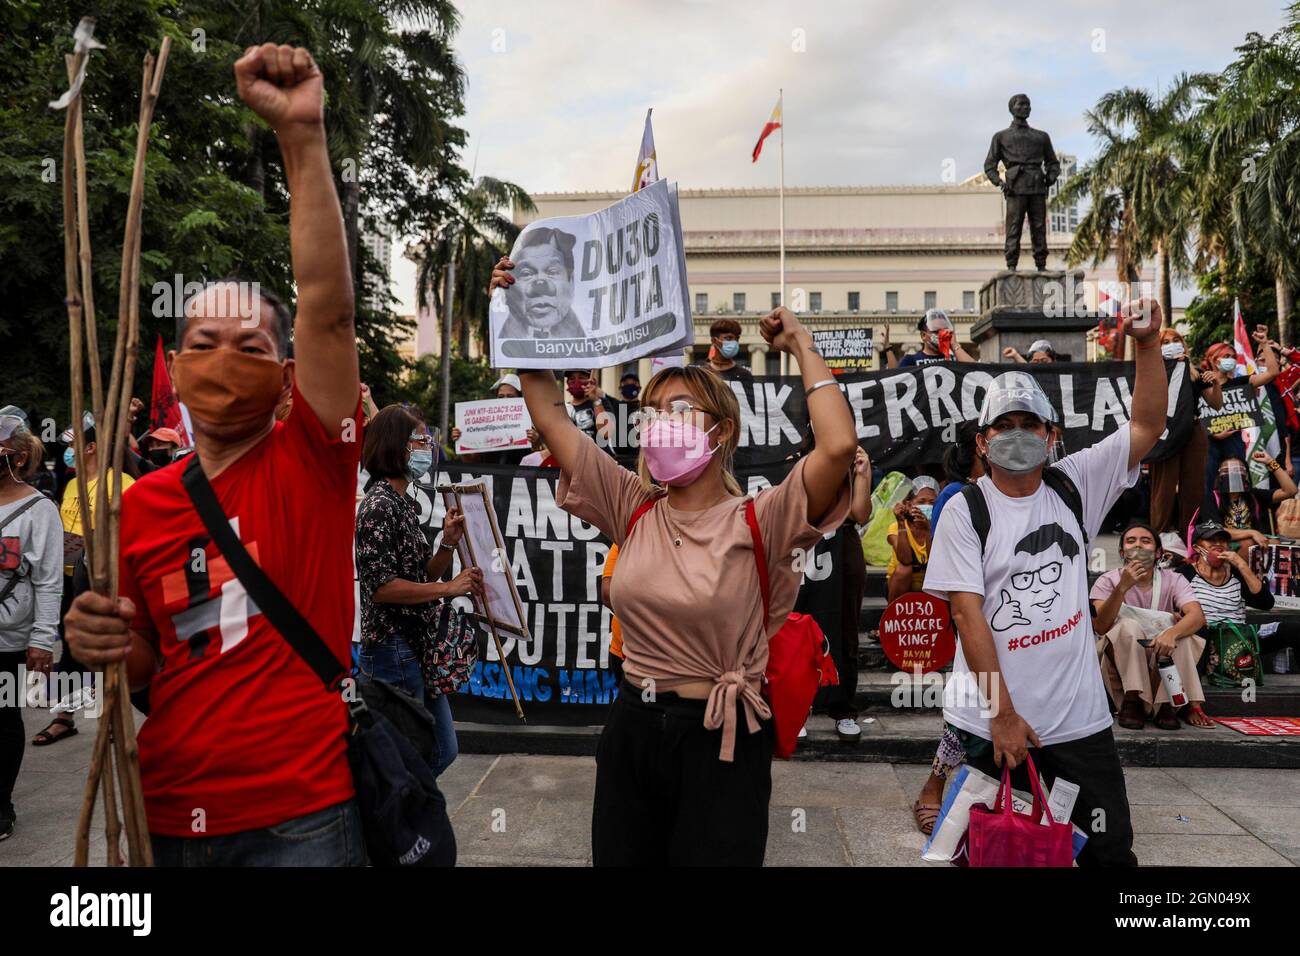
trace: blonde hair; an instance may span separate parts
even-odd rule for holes
[[[27,453],[27,461],[21,468],[15,467],[11,456],[10,463],[14,473],[21,481],[25,481],[35,475],[44,458],[44,445],[36,435],[28,431],[24,430],[11,435],[7,441],[10,451],[17,455]]]
[[[740,410],[735,394],[728,384],[712,371],[695,366],[673,367],[669,366],[653,376],[642,391],[640,401],[642,408],[652,406],[656,395],[670,382],[678,379],[683,382],[701,410],[711,415],[717,422],[730,421],[733,426],[730,436],[720,442],[718,454],[722,462],[722,480],[727,491],[734,496],[743,496],[743,491],[733,473],[735,452],[738,445],[740,432]],[[653,494],[655,487],[642,450],[639,456],[638,472],[644,491]]]

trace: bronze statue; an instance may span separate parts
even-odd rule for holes
[[[1047,193],[1059,176],[1060,166],[1047,133],[1030,127],[1026,121],[1032,108],[1026,94],[1015,94],[1007,105],[1014,119],[1009,127],[994,134],[983,170],[989,180],[1003,191],[1006,203],[1005,252],[1008,269],[1015,270],[1019,259],[1021,233],[1024,217],[1028,214],[1034,262],[1039,272],[1044,270],[1048,253],[1046,231]],[[999,178],[998,170],[999,160],[1005,166],[1005,180]]]

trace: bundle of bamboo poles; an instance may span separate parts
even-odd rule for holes
[[[128,441],[129,413],[139,339],[140,238],[146,156],[152,119],[169,53],[170,38],[164,38],[157,57],[145,55],[134,168],[124,233],[115,347],[107,393],[103,389],[93,298],[81,89],[86,59],[92,49],[93,21],[88,18],[78,24],[76,53],[66,58],[71,97],[66,106],[63,173],[65,272],[69,332],[74,449],[86,562],[92,589],[116,600],[119,592],[118,566],[123,462]],[[121,835],[124,822],[130,866],[153,865],[140,778],[134,721],[124,661],[106,669],[102,687],[101,713],[78,825],[74,865],[88,866],[90,832],[97,795],[103,793],[108,865],[119,865]],[[84,367],[89,367],[91,405],[97,435],[101,465],[93,512],[88,502],[83,417],[85,412]]]

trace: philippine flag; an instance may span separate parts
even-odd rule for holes
[[[765,139],[773,132],[782,127],[782,104],[780,96],[769,118],[762,130],[752,153],[752,162],[757,162]]]

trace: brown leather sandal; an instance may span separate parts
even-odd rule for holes
[[[50,724],[32,739],[32,746],[46,746],[63,739],[74,736],[79,732],[72,719],[59,717],[52,720]],[[59,733],[50,733],[55,726],[60,726],[66,729]]]
[[[920,831],[925,835],[931,835],[941,809],[940,805],[923,803],[918,799],[913,805],[912,809],[915,821]]]

